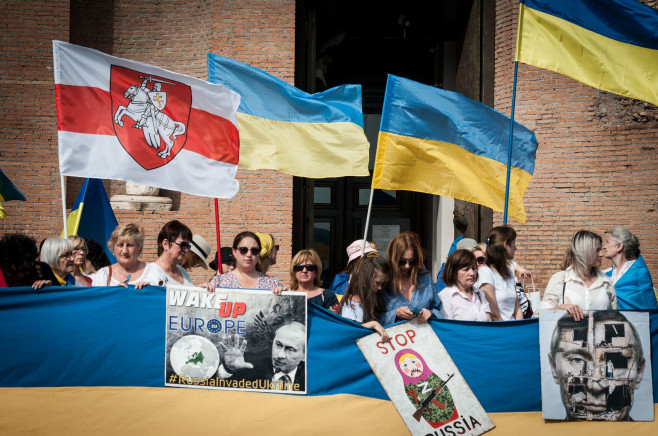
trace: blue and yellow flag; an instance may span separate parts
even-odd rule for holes
[[[500,212],[504,211],[507,168],[510,118],[482,104],[459,94],[415,82],[411,80],[389,75],[387,83],[372,184],[372,188],[414,191],[446,196],[484,205]],[[523,224],[526,216],[522,198],[534,170],[535,155],[538,144],[534,132],[515,122],[510,181],[509,214]]]
[[[4,173],[0,168],[0,219],[4,219],[6,216],[6,212],[2,205],[2,202],[5,201],[15,200],[26,201],[25,197],[14,185],[11,181]]]
[[[658,10],[634,0],[521,0],[515,60],[563,74],[592,87],[658,105]]]
[[[263,71],[243,63],[213,54],[208,54],[208,78],[211,83],[219,83],[240,94],[241,100],[237,115],[240,139],[239,167],[249,169],[274,169],[300,177],[319,178],[368,175],[369,144],[364,132],[361,89],[360,85],[344,85],[314,94],[306,93]]]
[[[107,246],[107,242],[118,223],[111,206],[102,182],[100,179],[85,179],[67,220],[67,225],[68,235],[77,235],[87,239],[92,238],[102,245],[112,264],[117,261]]]

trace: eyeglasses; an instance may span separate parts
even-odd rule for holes
[[[294,272],[300,272],[304,270],[305,267],[308,272],[316,272],[318,271],[318,267],[314,264],[298,264],[293,267]]]
[[[476,258],[477,263],[480,264],[484,264],[485,262],[485,258],[484,256],[480,256]]]
[[[414,259],[400,259],[398,265],[400,266],[404,266],[408,263],[410,267],[412,267],[416,264],[416,260]]]
[[[255,256],[259,255],[261,250],[260,249],[255,247],[250,249],[251,248],[245,247],[238,247],[237,249],[241,255],[245,256],[249,252],[251,252],[252,255]]]
[[[192,245],[188,242],[184,242],[172,241],[174,243],[178,245],[181,249],[186,250],[190,250],[191,246]]]

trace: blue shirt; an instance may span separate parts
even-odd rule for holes
[[[412,311],[419,311],[424,308],[431,310],[434,316],[438,318],[443,318],[440,312],[441,302],[437,294],[434,290],[430,273],[419,274],[416,288],[412,294],[410,302],[402,295],[395,291],[390,292],[386,291],[383,292],[383,297],[385,308],[385,312],[381,315],[380,320],[381,324],[386,325],[393,324],[396,320],[396,310],[401,307],[407,307]]]
[[[632,265],[617,281],[614,285],[619,310],[630,310],[637,309],[641,310],[654,309],[658,309],[658,303],[655,296],[651,276],[643,257],[639,256]],[[611,277],[612,269],[605,274]]]
[[[334,278],[331,285],[329,289],[332,292],[337,295],[344,295],[348,287],[350,275],[346,273],[338,273]]]

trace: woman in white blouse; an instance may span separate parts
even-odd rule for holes
[[[562,271],[555,274],[550,278],[539,309],[566,309],[575,321],[580,321],[583,317],[583,310],[618,310],[616,294],[613,283],[600,269],[603,256],[602,237],[590,231],[582,230],[575,234],[565,256],[562,266]]]

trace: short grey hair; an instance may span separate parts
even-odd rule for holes
[[[633,234],[627,229],[620,226],[616,226],[606,233],[608,234],[618,242],[624,244],[624,254],[625,258],[629,260],[633,260],[637,258],[640,254],[640,243],[637,237]]]
[[[59,257],[68,250],[70,252],[73,248],[73,243],[68,239],[53,237],[45,240],[41,249],[40,258],[41,261],[49,265],[50,267],[59,269],[58,262]]]

